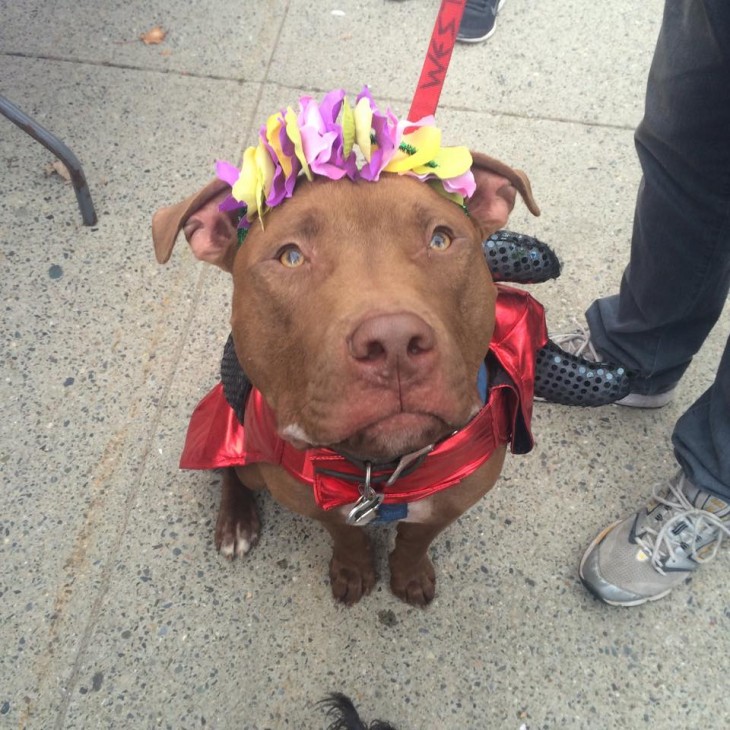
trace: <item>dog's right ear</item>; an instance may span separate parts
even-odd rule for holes
[[[186,223],[191,222],[185,232],[194,254],[197,258],[214,264],[226,271],[231,271],[237,236],[236,228],[232,214],[218,210],[219,201],[231,190],[227,183],[219,179],[214,179],[196,193],[176,204],[162,208],[153,215],[152,224],[152,235],[156,258],[160,264],[166,263],[170,258],[180,231],[186,228]]]
[[[487,237],[505,226],[514,205],[516,194],[519,193],[531,213],[536,216],[540,216],[540,210],[533,196],[529,180],[524,172],[514,169],[498,160],[481,153],[472,151],[472,170],[476,183],[476,190],[466,203],[467,209],[473,220],[479,224],[483,236]]]

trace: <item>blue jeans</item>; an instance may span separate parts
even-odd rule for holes
[[[622,277],[619,294],[595,301],[586,313],[593,343],[604,358],[622,364],[633,373],[632,392],[657,394],[676,385],[721,314],[730,286],[730,0],[666,0],[663,22],[648,80],[645,115],[634,136],[643,174],[637,198],[630,261]],[[672,436],[676,457],[692,483],[730,502],[730,341],[729,337],[713,385],[679,418]]]

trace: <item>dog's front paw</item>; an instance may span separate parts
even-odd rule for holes
[[[249,489],[243,485],[231,469],[224,476],[221,500],[215,531],[215,544],[219,552],[228,559],[244,556],[258,541],[261,527],[258,512],[253,495]]]
[[[414,565],[405,566],[399,565],[398,559],[391,556],[390,564],[391,574],[391,591],[402,600],[412,605],[427,606],[434,598],[436,581],[434,567],[427,555]]]
[[[244,556],[258,542],[260,531],[260,523],[256,508],[253,504],[251,510],[244,514],[232,515],[219,513],[215,531],[215,546],[224,557],[231,559]]]
[[[376,582],[376,575],[371,562],[363,562],[343,561],[333,555],[330,565],[330,578],[332,593],[335,599],[349,606],[355,604],[364,596],[370,593]]]

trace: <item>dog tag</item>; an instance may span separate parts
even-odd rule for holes
[[[361,495],[346,518],[346,523],[355,526],[363,526],[371,522],[377,517],[378,509],[383,500],[384,495],[377,492],[371,487],[371,465],[368,461],[366,465],[365,480],[361,487]]]
[[[368,524],[374,520],[378,514],[378,508],[382,501],[382,495],[376,494],[372,497],[367,499],[363,496],[356,502],[346,519],[346,523],[354,526],[363,526]]]

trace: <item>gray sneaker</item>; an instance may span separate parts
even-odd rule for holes
[[[591,340],[589,329],[578,324],[576,330],[565,334],[559,334],[550,336],[553,342],[572,355],[594,362],[603,362],[603,357],[596,350]],[[628,407],[652,409],[663,407],[673,400],[677,385],[673,385],[662,392],[649,395],[637,393],[630,393],[620,400],[614,401],[618,405]]]
[[[635,606],[664,597],[702,564],[715,557],[724,536],[730,536],[730,504],[694,486],[681,471],[659,491],[654,490],[653,499],[636,514],[610,525],[597,536],[587,549],[581,561],[579,570],[580,578],[587,589],[605,603],[618,606]]]

